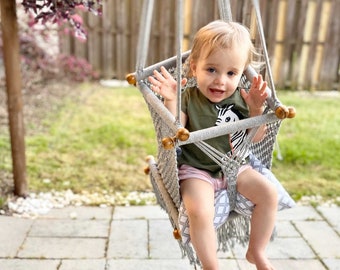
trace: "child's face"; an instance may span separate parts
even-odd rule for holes
[[[231,49],[221,49],[211,53],[209,56],[203,55],[196,61],[192,61],[190,65],[193,74],[196,78],[198,87],[202,94],[212,102],[217,103],[231,96],[236,89],[238,85],[246,64],[248,56],[247,53],[242,53],[246,50],[242,48],[233,48]]]

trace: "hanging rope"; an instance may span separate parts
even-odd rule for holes
[[[228,0],[218,0],[218,2],[220,18],[225,21],[228,22],[232,21],[232,14],[230,5],[230,1]]]
[[[148,50],[150,36],[151,28],[152,14],[153,12],[154,0],[145,0],[143,4],[142,11],[141,15],[143,19],[141,22],[139,29],[139,35],[137,47],[137,58],[136,69],[137,73],[143,71],[141,70],[145,67]]]
[[[177,70],[177,96],[176,117],[176,121],[179,126],[181,125],[181,94],[182,66],[182,51],[183,29],[183,4],[182,0],[177,0],[177,31],[177,58],[176,62]]]
[[[277,99],[276,94],[274,82],[270,64],[267,48],[265,41],[265,37],[263,27],[262,20],[260,12],[260,8],[258,0],[253,0],[253,4],[255,11],[257,21],[257,25],[261,43],[263,49],[265,61],[267,69],[269,80],[270,87],[272,91],[272,98]]]

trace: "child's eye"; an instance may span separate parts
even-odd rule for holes
[[[216,70],[213,68],[207,68],[207,71],[211,73],[214,73]]]
[[[226,74],[228,74],[228,76],[232,76],[236,74],[234,73],[236,72],[230,71]]]

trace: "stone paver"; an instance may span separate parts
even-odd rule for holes
[[[93,207],[87,206],[77,207],[71,206],[69,207],[57,209],[53,209],[41,218],[46,219],[80,219],[97,220],[106,219],[110,220],[112,217],[113,208],[111,207]]]
[[[340,270],[340,260],[339,258],[337,259],[322,259],[322,260],[326,266],[327,266],[329,270]]]
[[[149,223],[149,233],[150,231],[149,238],[150,258],[159,259],[178,259],[182,258],[182,254],[177,240],[174,239],[173,234],[173,230],[168,220],[151,220]],[[162,243],[162,245],[159,244]]]
[[[72,207],[52,210],[47,215],[39,217],[35,220],[4,216],[0,216],[0,270],[10,270],[32,269],[39,270],[113,270],[183,269],[193,269],[186,258],[183,259],[177,242],[172,235],[172,228],[165,212],[158,206],[140,206],[132,207],[99,208],[95,207]],[[310,206],[299,206],[278,213],[277,230],[277,238],[269,244],[267,253],[273,264],[279,270],[298,270],[302,269],[315,270],[340,270],[340,238],[339,234],[340,214],[340,207],[319,206],[315,209]],[[238,245],[226,253],[218,252],[221,269],[250,270],[255,270],[254,266],[248,263],[244,258],[246,247]]]
[[[0,216],[0,254],[0,258],[9,257],[15,257],[22,244],[27,236],[30,229],[32,225],[33,221],[31,220],[16,218],[4,216]]]
[[[41,260],[21,259],[10,259],[12,260],[6,259],[0,259],[0,269],[3,270],[26,270],[30,269],[39,270],[57,270],[59,265],[60,265],[60,261],[56,260]]]
[[[340,239],[334,230],[324,221],[297,221],[295,223],[298,230],[300,231],[304,238],[310,245],[319,257],[328,258],[340,258]]]
[[[28,236],[33,237],[81,237],[99,237],[106,238],[108,234],[110,228],[110,224],[109,220],[74,220],[52,219],[47,219],[43,220],[37,220],[33,225]]]
[[[147,220],[113,220],[112,223],[112,227],[109,244],[108,255],[109,258],[138,258],[136,259],[148,258],[149,254],[148,245],[148,227]]]
[[[18,253],[18,258],[50,258],[54,259],[65,258],[67,259],[72,258],[103,258],[105,254],[106,239],[88,238],[50,238],[44,237],[42,238],[32,237],[27,238],[22,247]]]
[[[301,260],[271,260],[272,263],[274,267],[279,270],[301,270],[305,269],[310,270],[326,270],[326,268],[322,265],[320,261],[313,259],[315,260],[305,260],[299,259]],[[248,263],[247,261],[243,260],[244,261],[239,261],[239,269],[242,270],[256,270],[255,266]]]
[[[277,222],[278,223],[283,220],[293,221],[301,220],[299,221],[312,220],[322,220],[322,217],[317,213],[313,207],[309,206],[296,206],[296,207],[289,209],[281,211],[278,213]]]
[[[317,209],[327,220],[330,224],[334,227],[338,234],[340,234],[340,220],[339,209],[336,207],[330,207],[321,206],[317,207]]]
[[[101,269],[105,269],[106,265],[107,264],[106,259],[81,259],[83,260],[77,259],[79,260],[62,260],[60,266],[61,267],[57,269],[60,270],[88,270]]]
[[[138,219],[168,219],[168,217],[165,211],[163,210],[158,206],[136,206],[134,207],[117,207],[114,209],[113,218],[115,220]]]

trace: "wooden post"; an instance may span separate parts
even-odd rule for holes
[[[26,177],[26,161],[25,152],[24,131],[23,110],[22,95],[21,91],[22,85],[21,78],[19,45],[18,30],[16,11],[16,0],[1,0],[0,4],[1,14],[1,23],[3,39],[3,48],[5,72],[6,78],[7,98],[8,106],[9,124],[11,144],[13,171],[14,185],[14,193],[19,196],[26,196],[28,188]]]

